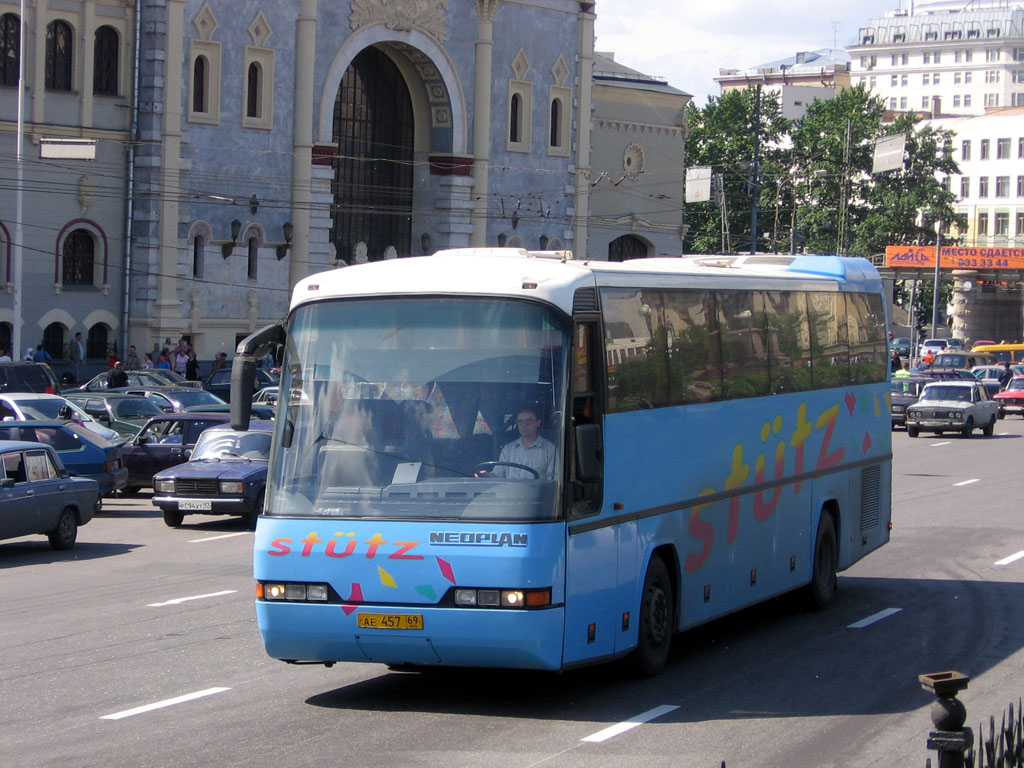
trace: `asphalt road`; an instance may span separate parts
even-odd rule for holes
[[[1024,696],[1024,536],[1019,499],[1024,498],[1024,419],[1009,416],[990,439],[894,435],[894,529],[891,543],[841,575],[837,602],[825,613],[804,612],[793,599],[782,598],[678,637],[666,672],[652,680],[636,680],[623,665],[607,665],[560,675],[449,670],[421,674],[393,673],[380,666],[291,667],[264,656],[252,608],[251,535],[232,519],[189,517],[182,529],[167,529],[147,496],[105,504],[105,512],[82,530],[72,551],[55,554],[41,536],[0,543],[0,766],[43,766],[580,766],[754,767],[924,766],[931,697],[918,683],[917,674],[954,669],[973,677],[962,697],[974,726]]]

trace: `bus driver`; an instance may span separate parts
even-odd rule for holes
[[[489,471],[483,470],[476,473],[478,477],[503,477],[509,479],[553,479],[556,450],[554,444],[538,434],[541,423],[539,407],[531,405],[523,405],[517,410],[516,423],[520,436],[503,447],[499,455],[498,464]],[[537,476],[527,470],[505,464],[517,464],[537,470]]]

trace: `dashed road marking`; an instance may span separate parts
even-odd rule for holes
[[[1000,560],[994,563],[995,566],[1005,566],[1024,558],[1024,551],[1021,551]]]
[[[99,719],[113,720],[117,720],[159,709],[194,700],[229,690],[231,689],[227,687],[215,687],[137,707],[108,715],[103,716]]]
[[[177,605],[189,601],[216,597],[236,593],[238,590],[225,590],[218,592],[191,596],[172,599],[164,602],[149,604],[146,607],[162,607],[170,605]]]
[[[635,716],[625,721],[615,724],[582,739],[583,742],[600,743],[660,717],[679,708],[677,705],[662,705],[648,711]]]
[[[975,483],[980,482],[980,479],[974,478],[976,479],[971,479],[960,482],[954,484],[954,487],[960,487],[970,485]]]
[[[243,532],[226,534],[190,540],[186,543],[198,543],[223,539],[240,536],[252,535],[253,531],[245,531]]]
[[[902,608],[888,608],[847,626],[847,628],[854,629],[860,629],[871,625],[900,612]]]

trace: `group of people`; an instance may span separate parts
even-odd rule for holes
[[[171,339],[167,337],[162,345],[155,343],[151,351],[145,354],[139,365],[132,365],[132,361],[126,361],[129,368],[157,368],[173,370],[187,380],[196,381],[200,379],[199,362],[195,351],[190,342],[184,338],[180,339],[176,345],[172,345]],[[130,353],[134,353],[135,347],[130,347]]]

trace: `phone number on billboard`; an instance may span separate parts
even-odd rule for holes
[[[979,258],[956,258],[956,265],[959,267],[1009,267],[1009,261],[1005,259]]]

